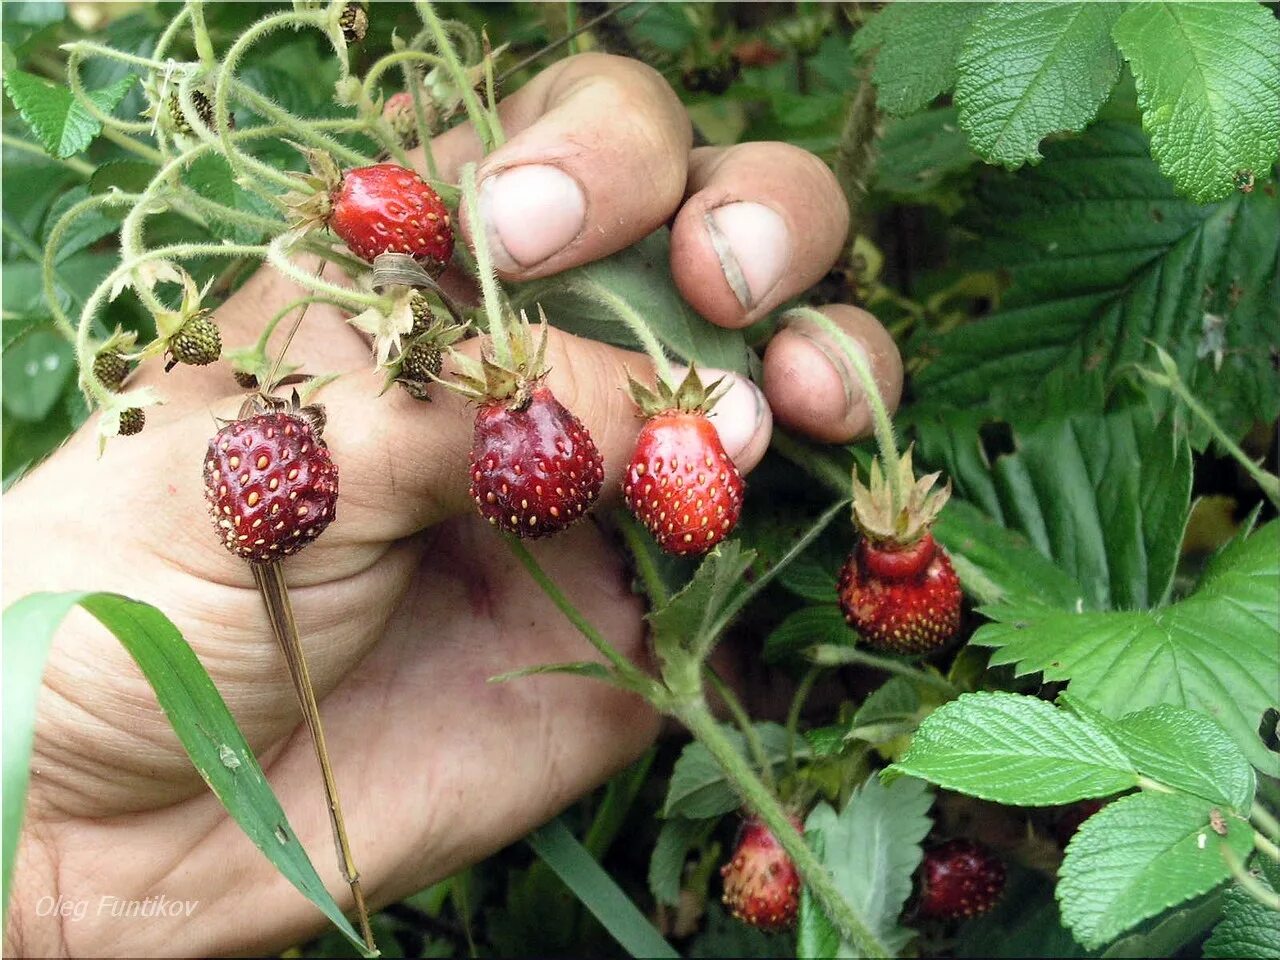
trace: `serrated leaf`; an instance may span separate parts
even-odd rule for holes
[[[932,529],[935,537],[949,551],[953,565],[966,593],[984,603],[1022,598],[1060,607],[1072,607],[1082,598],[1082,590],[1069,574],[1033,546],[1025,536],[985,515],[974,504],[952,497]]]
[[[884,771],[891,778],[905,773],[956,791],[1010,806],[1039,806],[1066,804],[1084,798],[1109,796],[1138,785],[1138,775],[1131,762],[1114,741],[1096,727],[1037,698],[1013,694],[984,692],[965,694],[936,710],[922,723],[904,757]]]
[[[1247,760],[1220,724],[1199,713],[1166,703],[1125,715],[1114,724],[1115,739],[1141,773],[1166,785],[1247,813],[1254,799],[1255,775]]]
[[[889,114],[902,117],[923,108],[939,95],[952,89],[956,82],[956,59],[963,39],[972,22],[990,4],[944,2],[890,3],[866,24],[853,38],[853,51],[860,55],[878,47],[872,79],[877,89],[877,105]]]
[[[797,921],[796,944],[796,956],[802,960],[832,960],[843,955],[841,951],[841,939],[838,931],[814,898],[808,885],[802,883]],[[805,842],[820,859],[825,859],[825,839],[821,831],[805,829]]]
[[[636,350],[640,344],[622,318],[625,312],[647,326],[671,355],[686,362],[696,362],[699,366],[745,373],[749,372],[750,358],[742,332],[715,326],[697,315],[681,296],[670,276],[670,236],[668,230],[660,228],[641,241],[616,254],[556,276],[551,282],[521,285],[512,302],[518,307],[540,302],[554,325],[576,334]]]
[[[1257,2],[1157,2],[1133,4],[1115,24],[1113,34],[1136,79],[1139,101],[1154,157],[1182,192],[1201,203],[1226,198],[1236,187],[1239,174],[1266,176],[1280,151],[1280,24],[1271,11]]]
[[[717,817],[736,809],[742,802],[726,779],[723,772],[710,753],[699,741],[692,741],[684,748],[673,769],[662,814],[666,818],[682,817],[695,820]],[[775,766],[786,761],[788,736],[785,728],[777,724],[763,723],[755,725],[766,755]],[[743,735],[735,727],[725,726],[724,733],[755,769],[756,762],[747,749]],[[804,745],[802,741],[797,744],[798,750]]]
[[[993,607],[982,611],[999,622],[980,627],[970,642],[996,649],[991,665],[1016,664],[1018,676],[1041,671],[1046,681],[1069,680],[1068,692],[1111,718],[1145,707],[1166,702],[1215,717],[1254,766],[1271,776],[1280,775],[1280,757],[1266,749],[1256,733],[1264,711],[1275,704],[1280,684],[1280,605],[1280,521],[1273,521],[1244,540],[1233,542],[1214,559],[1196,592],[1178,602],[1152,611],[1073,613],[1037,608]]]
[[[656,901],[671,906],[678,904],[685,862],[691,847],[708,831],[713,821],[673,817],[663,821],[650,858],[648,873],[649,888]]]
[[[1237,885],[1233,884],[1225,892],[1221,919],[1204,945],[1202,954],[1206,958],[1229,958],[1246,957],[1265,958],[1280,957],[1280,916],[1257,901]],[[1268,890],[1274,889],[1267,876],[1261,875],[1257,879]]]
[[[839,815],[825,802],[814,808],[806,822],[806,832],[817,831],[823,838],[823,858],[841,892],[873,931],[896,955],[914,934],[898,925],[899,916],[912,888],[912,877],[922,858],[920,843],[933,825],[928,813],[934,797],[923,782],[903,777],[887,786],[874,777],[856,789]],[[846,943],[841,948],[840,956],[857,956]]]
[[[835,604],[804,607],[792,613],[768,635],[765,641],[763,655],[766,662],[775,663],[800,654],[816,644],[852,645],[856,643],[857,635],[847,624],[841,611]]]
[[[1075,2],[1025,2],[992,4],[972,23],[959,55],[955,96],[959,121],[976,152],[988,162],[1014,168],[1041,157],[1037,146],[1046,135],[1061,131],[1080,131],[1092,120],[1119,77],[1120,58],[1109,33],[1124,7],[1113,3]]]
[[[1023,408],[1050,389],[1078,396],[1092,378],[1112,381],[1132,364],[1151,361],[1151,340],[1169,350],[1192,391],[1233,435],[1280,415],[1280,373],[1270,364],[1280,287],[1280,196],[1267,185],[1209,207],[1180,198],[1149,156],[1144,136],[1135,125],[1099,122],[1078,139],[1047,145],[1044,162],[1011,178],[993,177],[978,191],[969,225],[984,239],[972,248],[971,266],[1009,271],[1013,283],[996,314],[929,340],[930,363],[915,377],[918,394],[930,403],[1008,411]],[[1208,441],[1203,428],[1195,433],[1198,445]]]
[[[5,74],[5,86],[23,118],[49,153],[60,158],[67,158],[83,150],[101,132],[101,125],[74,97],[69,89],[20,70],[11,70]],[[89,92],[88,97],[103,111],[109,113],[120,103],[136,78],[129,74],[104,89]]]
[[[690,582],[664,606],[650,613],[648,617],[658,641],[669,640],[690,648],[705,649],[712,639],[704,635],[731,596],[740,588],[742,576],[754,559],[754,551],[743,550],[738,540],[730,540],[719,545],[702,561]]]
[[[959,495],[981,507],[999,525],[973,530],[970,540],[955,542],[963,557],[971,545],[986,568],[1009,585],[1009,603],[1019,594],[1037,603],[1097,609],[1146,607],[1163,602],[1171,583],[1189,510],[1192,467],[1187,441],[1175,437],[1171,421],[1157,422],[1145,406],[1133,404],[1110,413],[1058,416],[1022,426],[1015,422],[1010,429],[1013,450],[988,462],[979,439],[979,421],[965,413],[944,415],[937,424],[922,423],[919,429],[921,456],[946,468]],[[1044,559],[1004,548],[1012,538],[997,526],[1013,528],[1027,538]],[[965,519],[964,506],[949,507],[940,528],[945,544],[951,547],[951,518]]]
[[[1252,846],[1252,832],[1247,823],[1228,815],[1226,837],[1219,836],[1210,825],[1211,803],[1199,798],[1179,793],[1140,793],[1115,800],[1085,822],[1067,847],[1056,893],[1062,907],[1063,920],[1078,940],[1087,947],[1098,948],[1141,921],[1214,888],[1231,874],[1221,849],[1226,846],[1243,860]]]
[[[876,190],[914,195],[934,188],[948,175],[968,168],[978,160],[959,125],[955,107],[945,107],[921,112],[912,116],[892,119],[884,124],[884,131],[877,144],[879,155],[875,167],[873,184]]]

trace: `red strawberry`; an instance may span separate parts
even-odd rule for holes
[[[853,509],[855,526],[863,536],[839,573],[838,598],[846,620],[875,648],[901,654],[927,653],[942,648],[955,634],[959,626],[961,588],[948,556],[928,530],[950,495],[949,486],[934,490],[940,473],[916,479],[912,465],[912,452],[908,449],[895,468],[896,478],[885,477],[878,459],[872,462],[868,485],[864,486],[855,473],[853,480]]]
[[[788,928],[795,922],[799,905],[800,877],[793,862],[770,829],[757,816],[751,815],[742,823],[732,858],[720,868],[724,886],[723,900],[735,918],[762,930],[780,930]],[[791,821],[797,830],[804,831],[801,821],[792,816]]]
[[[629,510],[643,523],[664,551],[679,555],[706,553],[732,532],[740,516],[744,489],[739,470],[725,452],[717,432],[706,416],[716,384],[704,388],[694,368],[676,391],[660,380],[655,393],[632,381],[632,395],[647,419],[638,436],[631,461],[623,477],[623,494]]]
[[[436,191],[414,172],[391,162],[346,171],[340,183],[330,194],[331,209],[326,222],[354,253],[370,263],[383,252],[407,253],[421,262],[428,272],[439,275],[452,257],[454,239],[450,215]]]
[[[939,919],[967,918],[990,910],[1000,898],[1005,882],[1005,868],[1001,860],[985,847],[969,840],[956,838],[926,852],[922,866],[919,911],[923,916]]]
[[[307,407],[301,413],[285,412],[262,413],[227,424],[210,440],[205,465],[206,498],[216,527],[229,551],[252,562],[267,563],[297,552],[315,540],[334,519],[338,492],[338,472],[314,422],[305,415]]]
[[[520,322],[512,325],[507,346],[511,355],[506,367],[486,351],[479,362],[454,352],[455,379],[442,383],[478,403],[469,468],[469,493],[482,516],[503,530],[524,538],[538,538],[558,532],[582,517],[598,497],[604,476],[603,460],[591,436],[579,419],[559,402],[544,383],[547,331],[544,315],[542,335],[534,346],[529,325],[523,315]]]
[[[878,649],[903,654],[925,653],[940,649],[955,635],[959,625],[961,588],[946,551],[927,532],[915,543],[899,550],[878,546],[863,538],[840,571],[838,587],[839,601],[847,622],[858,631],[869,645]]]
[[[583,423],[557,400],[549,388],[538,382],[526,396],[482,404],[476,418],[470,462],[470,494],[483,517],[508,532],[527,539],[557,533],[581,517],[598,497],[604,476],[603,459]]]

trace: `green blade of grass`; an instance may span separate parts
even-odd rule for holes
[[[195,767],[240,828],[289,881],[325,914],[350,942],[364,953],[362,939],[329,894],[287,820],[254,755],[209,676],[174,624],[158,609],[113,593],[35,593],[12,604],[3,614],[3,788],[3,873],[6,916],[12,868],[26,800],[37,698],[47,654],[55,632],[69,610],[78,603],[112,632],[137,663]]]
[[[662,938],[654,927],[559,818],[531,833],[526,839],[533,850],[556,874],[625,950],[633,957],[658,958],[678,958],[679,954]]]

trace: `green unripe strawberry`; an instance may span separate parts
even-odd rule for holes
[[[121,436],[131,436],[140,433],[145,425],[145,412],[140,408],[129,408],[120,413],[119,432]]]
[[[94,376],[103,386],[112,391],[119,391],[129,371],[129,365],[122,354],[112,349],[103,349],[98,352],[93,360],[92,369]]]
[[[168,344],[168,352],[171,356],[170,369],[175,362],[196,366],[203,366],[215,362],[221,355],[222,341],[219,329],[208,312],[200,312],[190,317],[170,338]]]

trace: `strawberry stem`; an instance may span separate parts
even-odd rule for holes
[[[503,316],[503,306],[482,217],[479,210],[477,186],[475,176],[476,167],[473,162],[462,168],[460,186],[475,253],[476,269],[480,282],[490,336],[497,364],[510,368],[513,362],[510,334]]]
[[[500,127],[495,131],[496,117],[490,115],[480,102],[442,22],[429,0],[420,0],[416,5],[423,22],[431,32],[437,50],[444,61],[454,83],[457,87],[470,119],[488,154],[503,142]]]
[[[891,419],[878,386],[863,351],[849,335],[828,317],[819,311],[808,307],[796,307],[784,313],[783,320],[802,319],[813,323],[832,338],[845,354],[861,385],[872,413],[875,436],[889,485],[894,516],[899,513],[904,504],[898,469],[900,459]]]
[[[711,687],[724,703],[743,735],[745,742],[764,783],[771,793],[776,792],[776,783],[773,775],[772,764],[757,730],[737,695],[710,663],[703,663],[703,672]]]
[[[625,299],[598,285],[570,283],[583,295],[597,301],[611,310],[627,327],[653,362],[659,378],[674,390],[679,386],[679,381],[675,378],[671,365],[661,344],[644,318]]]

